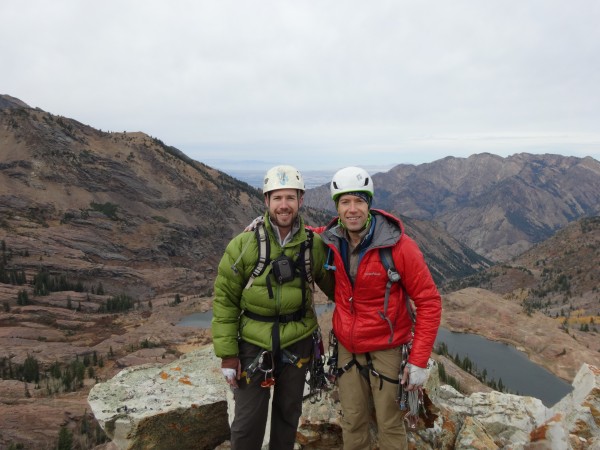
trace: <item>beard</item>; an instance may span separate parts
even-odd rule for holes
[[[279,227],[289,227],[296,223],[298,219],[298,213],[292,213],[285,217],[278,217],[278,214],[270,212],[269,215],[271,222],[275,225]]]

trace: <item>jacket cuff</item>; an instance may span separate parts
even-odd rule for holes
[[[226,357],[228,358],[223,358],[221,362],[221,368],[227,368],[237,370],[239,363],[239,358],[237,357]]]

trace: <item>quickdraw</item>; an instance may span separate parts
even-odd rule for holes
[[[402,346],[402,358],[400,371],[398,377],[399,378],[398,391],[396,401],[398,405],[401,410],[406,410],[408,399],[408,392],[404,389],[404,385],[401,382],[408,359],[412,345],[412,342],[409,343]]]
[[[260,372],[264,373],[264,379],[261,383],[261,386],[267,388],[275,384],[274,374],[275,364],[271,352],[264,350],[257,355],[253,361],[242,374],[246,379],[247,384],[250,384],[252,378],[256,372]]]
[[[307,374],[306,382],[309,387],[309,392],[308,396],[313,404],[322,399],[322,392],[330,389],[327,376],[324,369],[325,361],[324,352],[324,348],[320,331],[316,330],[313,334],[313,353]]]
[[[423,396],[423,388],[419,387],[418,389],[407,393],[408,401],[408,410],[404,417],[404,420],[409,430],[414,431],[418,428],[418,424],[420,413],[422,413],[427,417],[427,412],[424,405]]]
[[[248,385],[251,381],[252,377],[258,372],[262,372],[264,375],[264,379],[261,383],[261,386],[267,388],[273,386],[275,383],[275,361],[273,355],[273,353],[266,350],[264,350],[258,354],[250,365],[242,373]],[[286,349],[282,349],[282,363],[294,365],[299,368],[302,367],[310,361],[310,357],[301,358]]]

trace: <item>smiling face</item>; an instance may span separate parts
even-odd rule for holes
[[[268,209],[271,222],[279,228],[281,236],[286,236],[290,231],[298,216],[298,212],[304,198],[298,195],[302,192],[295,189],[280,189],[271,192],[265,195],[265,203]]]
[[[348,231],[351,234],[359,234],[364,228],[369,216],[369,204],[363,199],[351,194],[344,194],[339,197],[337,208],[338,215],[343,225]]]

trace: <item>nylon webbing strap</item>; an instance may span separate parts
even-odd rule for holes
[[[407,311],[414,325],[416,321],[415,313],[410,302],[410,298],[402,281],[400,273],[396,269],[394,264],[390,247],[380,248],[380,258],[383,265],[387,272],[388,278],[388,282],[386,285],[386,290],[384,302],[384,314],[387,318],[387,309],[389,302],[389,296],[392,284],[395,282],[399,283],[405,295]]]
[[[309,284],[313,284],[312,271],[312,265],[311,252],[312,246],[313,234],[312,230],[306,230],[307,236],[307,240],[302,243],[304,263],[304,274]]]
[[[270,243],[269,238],[267,234],[265,225],[263,224],[255,228],[255,233],[258,245],[258,258],[257,263],[252,273],[249,278],[247,283],[245,289],[249,289],[252,285],[255,278],[262,274],[266,268],[270,253]]]
[[[282,315],[276,316],[265,316],[258,314],[246,310],[242,313],[251,319],[262,322],[266,322],[273,323],[277,320],[283,324],[295,321],[300,321],[304,316],[302,309],[300,309],[293,313],[289,314]]]
[[[361,365],[357,360],[355,354],[352,354],[352,359],[341,368],[336,369],[336,376],[340,376],[350,370],[355,365],[360,374],[369,382],[369,374],[378,378],[380,383],[379,389],[381,390],[383,385],[383,381],[389,382],[393,384],[399,384],[399,379],[395,378],[391,378],[384,375],[378,372],[374,369],[373,362],[370,353],[366,352],[365,354],[367,362],[366,366]]]

